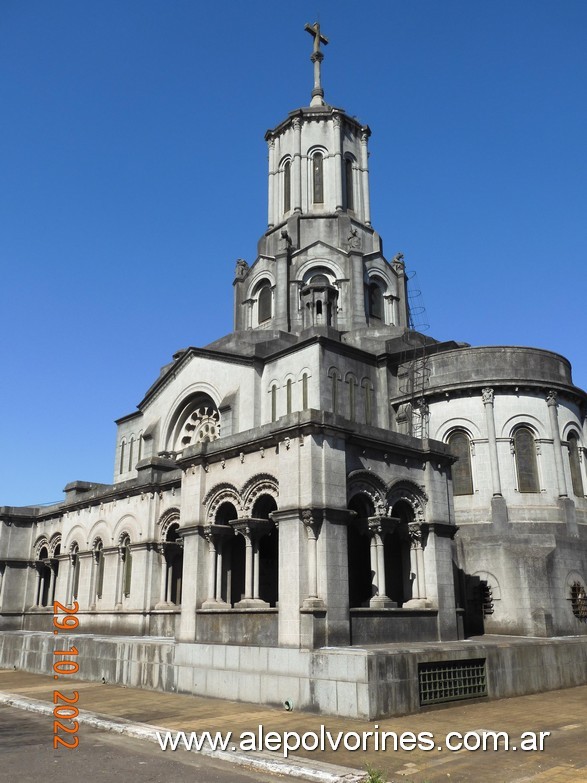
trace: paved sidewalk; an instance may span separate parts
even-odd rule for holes
[[[201,697],[171,694],[87,682],[61,677],[58,686],[65,695],[79,690],[78,708],[100,714],[107,721],[124,720],[137,725],[135,735],[151,731],[144,724],[184,731],[232,731],[235,738],[242,732],[257,732],[261,723],[265,732],[320,732],[321,725],[334,736],[337,732],[383,731],[404,732],[433,732],[436,746],[443,744],[447,733],[490,730],[508,732],[511,745],[519,746],[522,732],[551,732],[544,740],[544,751],[477,751],[421,750],[375,751],[372,737],[367,751],[352,752],[341,747],[320,752],[296,751],[287,762],[298,761],[296,773],[281,767],[281,772],[292,776],[313,768],[320,770],[323,780],[341,780],[348,772],[364,773],[367,763],[383,772],[386,780],[419,783],[480,783],[587,783],[587,686],[497,701],[463,702],[414,715],[371,722],[279,710],[248,704]],[[0,670],[0,690],[5,702],[8,694],[31,700],[29,707],[51,712],[56,684],[51,676]],[[276,752],[263,756],[281,763],[284,754]],[[47,731],[52,732],[52,719],[47,717]]]

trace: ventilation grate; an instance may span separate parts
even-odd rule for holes
[[[418,664],[420,701],[421,706],[472,698],[487,696],[486,659],[452,661]]]

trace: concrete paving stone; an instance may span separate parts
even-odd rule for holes
[[[513,745],[523,731],[551,731],[542,752],[483,751],[469,752],[406,750],[377,752],[371,744],[366,751],[330,750],[312,753],[301,750],[295,754],[312,760],[336,764],[364,771],[368,763],[384,772],[385,779],[398,783],[403,780],[415,783],[480,783],[585,783],[587,779],[587,686],[500,700],[481,699],[474,702],[460,702],[410,715],[371,722],[298,711],[289,712],[235,701],[135,689],[69,679],[58,685],[66,695],[78,690],[80,709],[184,731],[255,731],[260,723],[268,731],[319,731],[322,724],[331,732],[346,731],[392,731],[399,735],[403,732],[432,731],[436,741],[443,741],[447,732],[462,732],[483,729],[508,732]],[[55,686],[52,676],[12,670],[0,671],[0,690],[52,703]],[[332,693],[318,693],[318,698],[332,698]],[[300,694],[307,685],[307,681],[300,681]],[[360,705],[360,686],[357,691]]]

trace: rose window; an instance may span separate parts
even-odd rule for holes
[[[220,414],[216,409],[210,406],[201,406],[192,412],[184,423],[180,437],[180,443],[182,448],[201,443],[218,439],[220,435]]]

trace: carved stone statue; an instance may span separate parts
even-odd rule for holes
[[[238,259],[236,263],[235,274],[235,279],[243,279],[246,275],[249,269],[248,263],[243,259]]]
[[[362,244],[362,239],[359,233],[357,228],[353,227],[351,230],[350,236],[348,238],[348,245],[349,249],[360,249]]]

